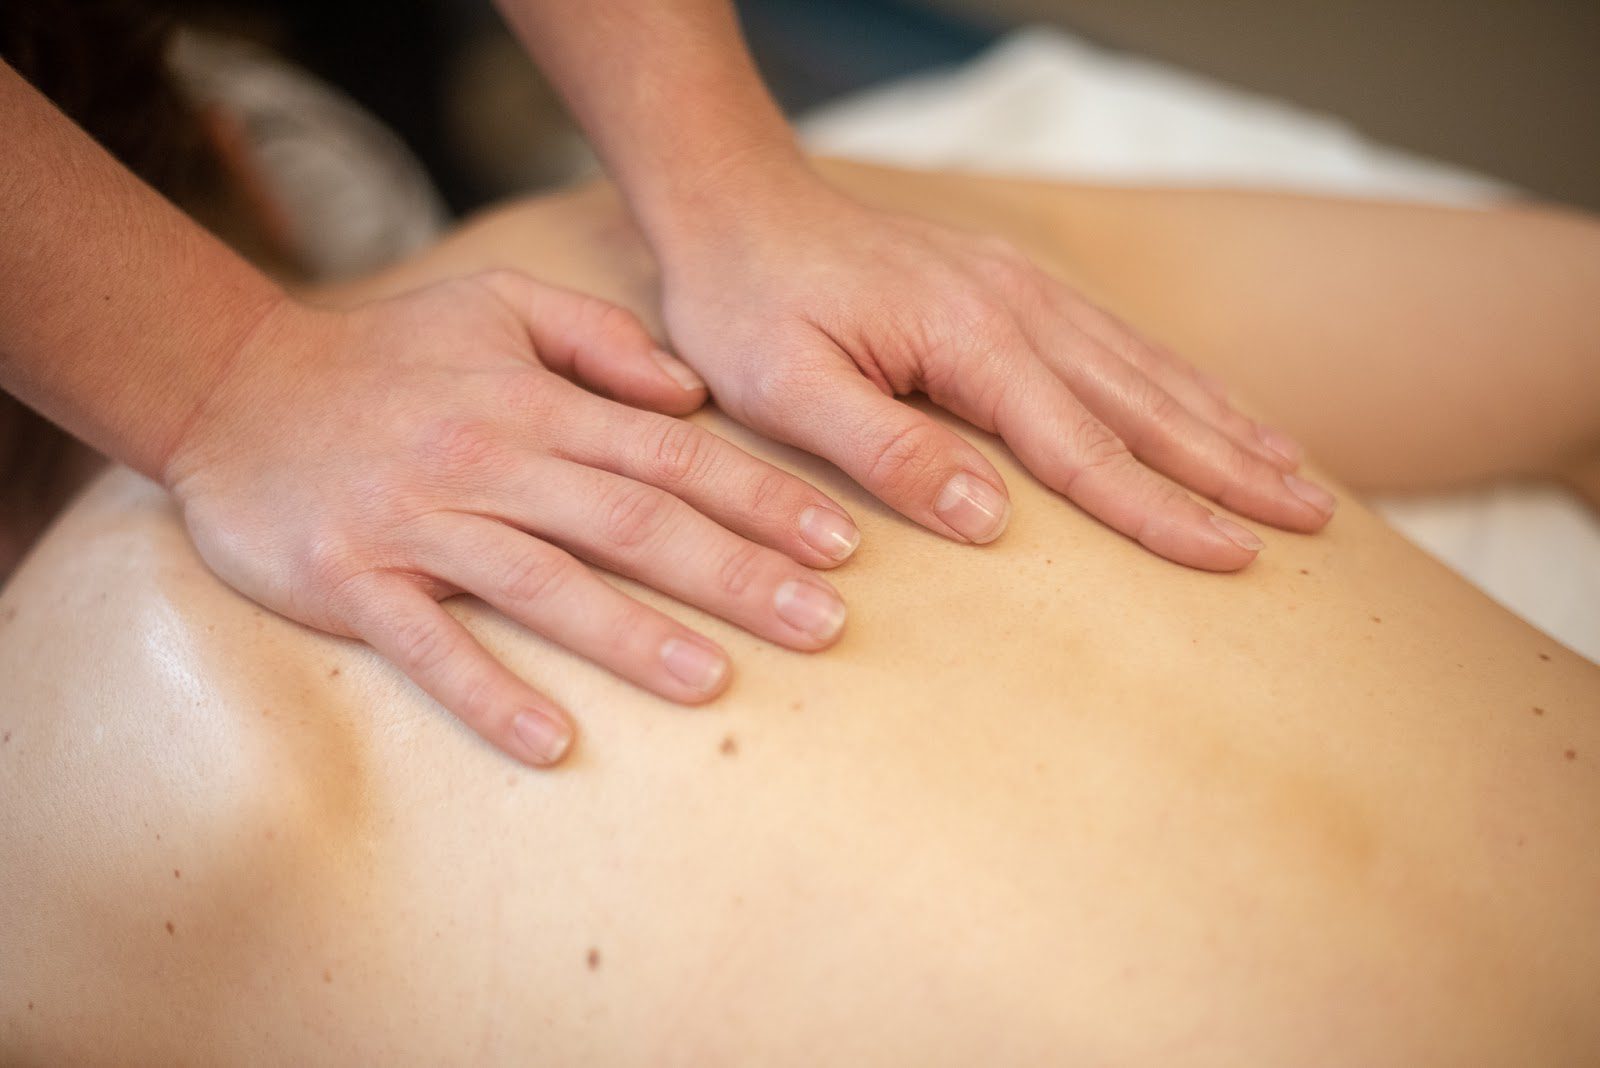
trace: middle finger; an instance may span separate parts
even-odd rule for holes
[[[565,548],[582,558],[710,612],[766,638],[796,649],[815,650],[832,643],[843,626],[846,608],[836,591],[815,573],[782,554],[733,533],[665,491],[607,471],[549,457],[531,457],[500,487],[498,517]]]

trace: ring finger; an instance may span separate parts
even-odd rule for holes
[[[424,530],[418,548],[431,574],[480,598],[533,631],[663,697],[687,704],[707,700],[725,688],[729,664],[725,653],[712,642],[618,590],[561,549],[482,516],[455,513],[441,518]]]
[[[796,649],[815,650],[832,643],[844,624],[845,606],[836,591],[815,573],[782,554],[734,534],[669,493],[611,472],[545,457],[517,466],[521,473],[503,486],[501,517],[588,560],[739,625],[760,636]]]

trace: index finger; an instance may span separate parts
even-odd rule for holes
[[[742,405],[753,428],[829,460],[884,502],[907,517],[954,540],[985,544],[999,537],[1009,520],[1010,504],[1003,479],[985,457],[966,440],[911,407],[881,392],[851,366],[845,354],[834,352],[840,364],[812,382],[795,375],[781,376],[753,402]]]
[[[345,616],[350,631],[399,668],[419,686],[491,744],[519,761],[542,768],[562,761],[575,735],[569,716],[553,702],[520,679],[496,659],[432,597],[400,577],[373,577],[352,591]]]

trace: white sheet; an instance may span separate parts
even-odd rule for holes
[[[814,151],[902,165],[959,168],[1104,181],[1252,185],[1356,195],[1395,196],[1458,203],[1482,202],[1510,190],[1501,182],[1369,143],[1341,123],[1269,99],[1229,88],[1151,61],[1107,53],[1054,29],[1020,30],[961,68],[874,88],[804,117],[800,128]],[[1396,527],[1516,613],[1590,659],[1600,663],[1600,521],[1573,496],[1553,486],[1508,486],[1471,494],[1373,502]]]

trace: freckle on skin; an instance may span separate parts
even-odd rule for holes
[[[181,873],[180,869],[173,869],[173,875],[175,879],[181,879]]]
[[[329,670],[328,675],[329,678],[335,678],[341,676],[341,669],[338,667],[334,667]]]
[[[1532,714],[1536,716],[1540,716],[1544,715],[1544,710],[1542,707],[1534,706],[1531,710]]]
[[[1577,756],[1576,750],[1571,749],[1565,751],[1564,756],[1567,761],[1575,761]]]
[[[802,702],[798,701],[794,701],[790,707],[791,711],[798,712],[802,710],[803,706]]]
[[[1382,621],[1381,617],[1375,615],[1371,617],[1372,622],[1377,623],[1381,623]]]
[[[5,731],[2,738],[0,736],[0,744],[8,744],[11,738],[11,731]]]
[[[332,981],[331,971],[328,969],[324,969],[322,973],[322,978],[325,983],[331,983]]]
[[[175,934],[175,924],[170,920],[165,923],[165,928],[169,935]]]
[[[1540,659],[1544,661],[1550,661],[1551,657],[1546,653],[1542,652],[1538,654]]]
[[[591,947],[588,951],[586,961],[588,969],[592,971],[597,970],[600,964],[600,954],[597,948]]]
[[[1310,574],[1309,570],[1305,568],[1301,568],[1298,572],[1302,575],[1308,575]]]
[[[724,755],[729,756],[737,755],[738,745],[737,740],[734,735],[730,734],[724,736],[718,750]]]

